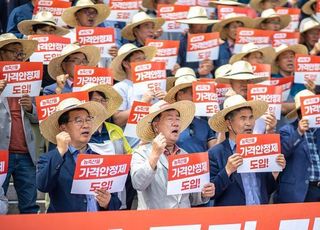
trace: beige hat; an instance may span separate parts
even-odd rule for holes
[[[260,3],[264,0],[251,0],[249,4],[250,4],[250,6],[258,12],[262,12],[264,10],[262,9]],[[287,0],[278,0],[280,1],[276,1],[278,2],[278,6],[282,6],[286,4],[287,2]]]
[[[271,64],[273,61],[275,57],[275,53],[274,49],[270,46],[268,47],[260,48],[256,45],[253,43],[248,43],[244,45],[243,45],[240,53],[234,55],[230,58],[229,63],[232,64],[236,62],[241,60],[247,55],[254,52],[261,52],[263,55],[264,63],[267,64]]]
[[[284,44],[281,45],[275,48],[276,56],[275,56],[273,64],[271,65],[272,69],[272,73],[278,73],[279,71],[279,69],[277,65],[276,67],[276,62],[279,55],[284,52],[288,51],[292,51],[296,54],[306,54],[307,56],[308,52],[307,47],[303,45],[299,44],[288,46]]]
[[[231,13],[226,15],[225,19],[224,19],[217,23],[213,25],[212,31],[216,32],[220,32],[220,37],[225,40],[227,38],[226,33],[224,29],[225,26],[232,22],[234,22],[238,21],[243,23],[245,25],[242,27],[250,28],[253,26],[252,19],[246,16],[243,16],[235,13]]]
[[[298,116],[297,112],[300,108],[301,107],[301,103],[300,98],[303,97],[309,96],[313,96],[316,95],[312,92],[306,89],[304,90],[303,90],[297,93],[294,98],[295,104],[295,109],[294,109],[287,114],[286,117],[286,118],[291,119],[293,119],[297,117]]]
[[[253,68],[251,64],[249,62],[240,60],[232,64],[230,72],[226,70],[231,67],[227,66],[225,71],[227,71],[224,75],[216,75],[216,80],[214,80],[218,83],[230,84],[231,79],[232,80],[250,80],[254,83],[258,83],[263,81],[268,80],[268,77],[263,77],[254,75],[253,72]]]
[[[23,51],[26,55],[26,56],[24,59],[25,62],[32,54],[36,49],[38,44],[38,41],[34,40],[18,39],[14,34],[10,33],[5,33],[0,35],[0,49],[5,46],[12,43],[19,43],[22,45]]]
[[[156,31],[161,28],[161,26],[165,23],[165,19],[161,18],[153,18],[148,15],[144,12],[139,12],[133,16],[131,23],[126,25],[121,31],[121,33],[122,37],[128,40],[132,41],[136,39],[134,33],[133,34],[133,29],[139,25],[143,24],[144,23],[150,22],[154,23],[154,30]]]
[[[253,101],[247,101],[240,95],[236,94],[229,97],[225,99],[223,106],[223,110],[220,111],[210,118],[208,122],[210,127],[215,131],[218,132],[224,132],[228,131],[228,129],[225,120],[225,116],[229,113],[237,109],[247,107],[251,107],[252,109],[253,115],[255,120],[259,118],[261,116],[267,111],[268,107],[268,103],[264,101],[255,100]]]
[[[81,91],[85,91],[92,92],[96,91],[101,92],[104,94],[107,99],[109,99],[107,103],[106,104],[106,108],[108,115],[108,117],[110,117],[117,111],[121,104],[122,104],[123,100],[121,96],[112,86],[104,84],[89,83],[81,87]]]
[[[138,123],[136,129],[137,135],[142,141],[149,142],[153,140],[156,136],[156,134],[153,130],[152,126],[152,122],[155,117],[161,113],[168,110],[174,109],[178,111],[180,115],[180,128],[179,133],[180,133],[189,126],[189,125],[192,121],[194,117],[195,111],[195,106],[193,102],[185,100],[173,103],[173,104],[168,103],[162,100],[152,105],[149,109],[149,114],[142,118]]]
[[[85,46],[81,47],[76,44],[69,44],[65,46],[61,52],[61,56],[52,59],[49,63],[48,68],[48,72],[51,78],[55,79],[56,81],[56,77],[62,74],[64,74],[64,72],[61,65],[64,59],[68,56],[72,54],[80,52],[85,54],[87,59],[89,60],[88,66],[96,66],[100,60],[100,49],[94,46]]]
[[[164,100],[168,102],[168,103],[172,103],[176,102],[175,95],[181,90],[190,87],[192,87],[192,82],[197,81],[196,75],[193,69],[192,69],[188,67],[183,67],[179,69],[178,69],[175,75],[174,80],[174,85],[168,92],[164,98]]]
[[[17,27],[20,32],[25,35],[32,35],[36,33],[33,30],[33,26],[36,25],[44,25],[51,26],[55,28],[54,34],[59,35],[64,35],[70,32],[69,31],[69,30],[59,26],[57,26],[54,18],[52,13],[51,12],[43,11],[39,11],[32,20],[24,20],[19,23]]]
[[[320,29],[320,22],[310,17],[304,19],[300,22],[299,31],[301,34],[309,30],[317,28],[318,29]]]
[[[113,70],[113,76],[115,80],[120,81],[125,80],[127,75],[126,73],[123,69],[122,64],[123,60],[130,54],[137,51],[141,51],[145,54],[147,62],[148,61],[149,61],[155,57],[157,52],[157,48],[153,46],[146,46],[139,48],[134,45],[135,44],[128,43],[122,46],[121,46],[119,50],[118,51],[118,55],[112,60],[110,68]]]
[[[223,65],[217,68],[215,72],[215,78],[222,78],[226,76],[231,70],[232,68],[232,64],[227,64]]]
[[[289,14],[283,15],[278,14],[274,9],[267,9],[262,12],[260,17],[254,19],[255,28],[259,29],[262,22],[268,19],[276,18],[280,18],[280,29],[282,29],[288,26],[291,21],[291,17]]]
[[[147,9],[151,10],[155,10],[155,0],[142,0],[142,6]],[[171,4],[173,4],[178,0],[171,0]]]
[[[316,4],[317,0],[308,0],[302,7],[301,9],[303,13],[307,15],[311,15],[315,13],[315,10],[312,9],[312,5],[315,4]]]
[[[109,118],[110,113],[107,112],[104,106],[100,103],[92,101],[82,103],[79,99],[75,98],[68,98],[58,103],[60,104],[56,107],[56,111],[47,118],[40,123],[40,129],[41,133],[44,137],[46,139],[52,143],[56,144],[56,135],[60,133],[61,131],[59,128],[58,120],[61,115],[66,112],[78,108],[82,108],[87,110],[91,116],[95,117],[94,118],[90,135],[92,135],[105,120]]]
[[[209,20],[205,8],[198,6],[192,6],[194,7],[190,7],[188,12],[187,19],[181,20],[177,20],[177,22],[187,24],[206,24],[208,25],[213,24],[219,22],[219,20]]]
[[[216,0],[218,1],[213,1],[209,2],[209,6],[212,7],[216,7],[218,5],[222,5],[237,6],[246,6],[246,4],[241,3],[236,0]]]
[[[77,12],[82,9],[87,8],[93,8],[97,10],[97,15],[94,26],[96,26],[103,22],[110,14],[110,8],[105,4],[94,4],[92,1],[88,0],[78,0],[75,6],[69,8],[64,11],[61,17],[64,22],[68,25],[72,27],[74,27],[78,26],[78,23],[75,16],[76,12]]]

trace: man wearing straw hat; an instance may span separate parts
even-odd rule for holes
[[[49,193],[50,201],[48,212],[69,212],[84,211],[93,212],[101,210],[116,210],[120,208],[121,203],[116,194],[111,194],[105,190],[101,189],[96,190],[96,195],[83,195],[71,194],[71,189],[77,157],[79,153],[89,154],[93,154],[93,150],[87,145],[94,131],[108,118],[112,115],[112,111],[107,111],[103,105],[97,102],[92,101],[84,103],[75,98],[69,98],[60,102],[56,109],[56,112],[40,123],[40,130],[44,137],[49,141],[57,145],[57,147],[41,156],[37,165],[37,186],[40,191]]]
[[[18,197],[18,206],[20,213],[37,213],[39,209],[38,205],[36,205],[36,200],[37,194],[35,180],[36,146],[36,139],[32,129],[32,124],[37,124],[38,122],[35,105],[32,102],[32,98],[26,94],[20,98],[14,97],[0,97],[0,124],[1,128],[0,137],[0,149],[4,149],[9,151],[9,164],[7,176],[3,186],[6,195],[11,175],[13,176],[14,184]],[[8,33],[0,35],[0,61],[26,61],[36,49],[37,45],[37,41],[18,39],[12,33]],[[0,80],[0,95],[6,86],[6,80]]]
[[[275,197],[275,202],[283,203],[292,202],[316,202],[320,201],[320,128],[310,128],[308,118],[302,117],[301,110],[301,97],[310,96],[314,96],[315,94],[308,90],[301,90],[295,97],[295,108],[287,115],[288,119],[296,119],[293,123],[288,124],[280,129],[281,143],[281,149],[287,160],[287,166],[281,174],[279,188]]]
[[[52,94],[56,94],[72,92],[73,83],[74,69],[75,65],[96,66],[100,59],[100,52],[98,47],[92,46],[87,46],[81,47],[76,44],[70,44],[65,46],[61,52],[60,56],[52,59],[49,63],[48,68],[48,72],[52,79],[56,80],[56,83],[50,85],[44,88],[43,94],[47,95]]]
[[[225,19],[222,20],[214,25],[212,31],[215,32],[220,32],[220,38],[225,41],[224,43],[220,45],[219,50],[219,55],[218,59],[214,61],[214,65],[216,69],[222,65],[229,63],[229,60],[234,53],[234,48],[237,32],[237,28],[242,27],[250,28],[253,26],[252,19],[246,16],[243,16],[235,13],[231,13],[226,15]]]
[[[187,62],[187,48],[188,34],[197,34],[209,32],[208,29],[213,24],[218,22],[218,20],[209,20],[207,16],[206,9],[202,7],[198,6],[193,6],[195,7],[190,7],[187,17],[187,19],[183,20],[176,21],[180,23],[188,24],[189,28],[188,32],[181,36],[180,41],[179,51],[177,60],[177,64],[173,67],[175,71],[181,67],[189,67],[196,70],[197,74],[199,74],[199,77],[210,77],[213,69],[213,61],[208,59],[204,60],[200,62]]]
[[[137,125],[137,136],[146,144],[142,144],[134,151],[131,163],[131,174],[133,186],[138,192],[138,209],[152,209],[175,208],[188,208],[192,205],[197,205],[208,202],[210,197],[214,196],[214,185],[210,183],[204,186],[201,193],[197,193],[177,195],[167,195],[168,167],[168,163],[167,156],[186,153],[176,145],[180,132],[184,130],[191,122],[194,116],[195,108],[194,104],[189,101],[182,101],[171,104],[164,101],[159,101],[150,107],[149,114],[140,120]]]
[[[138,47],[141,47],[145,45],[146,39],[156,39],[155,34],[161,27],[165,22],[166,21],[162,18],[153,18],[148,15],[144,12],[139,12],[133,16],[131,23],[127,24],[122,30],[121,33],[122,37],[126,39],[131,43]]]
[[[217,138],[215,133],[209,126],[206,120],[195,116],[190,124],[185,130],[181,132],[178,140],[177,145],[189,153],[201,152],[205,152],[216,144]],[[167,79],[170,80],[174,80],[173,86],[168,92],[165,97],[164,100],[169,103],[173,103],[179,101],[185,100],[192,101],[192,83],[197,81],[196,75],[192,68],[184,67],[177,70],[175,77]]]
[[[287,0],[251,0],[249,4],[250,4],[250,6],[258,12],[260,13],[265,10],[270,9],[275,9],[277,7],[285,5],[287,2]]]
[[[320,22],[310,17],[302,20],[300,23],[299,29],[301,37],[301,43],[306,46],[310,55],[320,55],[320,45],[319,41],[320,37]]]
[[[254,19],[255,27],[257,29],[268,30],[275,31],[279,31],[287,27],[291,21],[291,16],[287,14],[285,15],[283,15],[277,14],[275,10],[273,9],[268,9],[263,11],[260,17]]]
[[[211,181],[216,185],[216,195],[213,197],[215,206],[235,205],[248,205],[269,204],[270,194],[276,189],[276,182],[279,172],[267,173],[244,173],[240,174],[236,172],[238,167],[243,164],[243,159],[236,151],[236,136],[239,134],[252,134],[256,119],[263,115],[267,110],[268,106],[267,102],[259,101],[247,101],[240,95],[234,95],[227,98],[224,103],[223,109],[213,116],[209,121],[210,127],[217,132],[228,132],[229,136],[226,140],[210,149],[209,151],[210,165],[210,175]],[[277,156],[276,162],[283,168],[285,167],[285,159],[282,153]]]

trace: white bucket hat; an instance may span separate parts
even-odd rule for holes
[[[300,22],[299,31],[301,34],[309,30],[317,28],[320,29],[320,22],[310,17],[304,19]]]
[[[295,104],[295,109],[294,109],[287,114],[286,117],[289,119],[293,119],[297,117],[298,116],[297,112],[301,107],[301,103],[300,98],[303,97],[309,96],[313,96],[316,95],[312,92],[306,89],[304,90],[303,90],[297,93],[294,98]]]
[[[173,86],[174,85],[168,92],[164,98],[164,100],[170,103],[172,103],[176,102],[175,95],[181,90],[190,87],[192,87],[192,82],[197,81],[196,75],[192,68],[187,67],[183,67],[179,69],[178,69],[175,75],[176,76],[171,78],[174,80]]]
[[[64,35],[70,32],[69,31],[69,30],[59,26],[57,26],[54,18],[52,13],[50,12],[44,11],[40,11],[35,15],[34,19],[30,20],[24,20],[19,23],[17,27],[20,32],[25,35],[32,35],[34,34],[33,27],[35,25],[44,25],[51,26],[55,28],[54,34],[59,35]]]
[[[248,44],[243,45],[240,53],[234,55],[230,58],[229,63],[232,64],[236,62],[241,60],[247,55],[254,52],[261,52],[263,55],[264,62],[267,64],[271,64],[273,61],[275,57],[275,53],[274,49],[270,46],[268,47],[260,48],[256,45],[253,43],[246,43]]]
[[[122,30],[121,33],[122,37],[126,39],[131,41],[136,39],[133,32],[133,29],[139,25],[144,24],[142,23],[150,22],[154,23],[154,30],[156,31],[161,28],[161,26],[165,23],[165,19],[161,18],[153,18],[148,15],[144,12],[139,12],[133,16],[131,23],[126,25]]]
[[[210,127],[215,131],[218,132],[224,132],[228,131],[228,129],[225,120],[225,116],[229,113],[235,110],[240,108],[251,107],[253,112],[254,119],[256,120],[266,112],[268,108],[268,103],[264,101],[254,100],[256,101],[247,101],[240,95],[236,94],[229,97],[225,99],[223,106],[223,110],[220,111],[210,118],[208,122]]]
[[[260,17],[254,19],[255,28],[259,29],[262,22],[268,19],[276,18],[280,18],[280,29],[282,29],[288,26],[291,21],[291,17],[289,14],[283,15],[278,14],[274,9],[267,9],[262,12]]]
[[[191,6],[188,12],[187,19],[181,20],[177,20],[177,22],[187,24],[204,24],[208,25],[213,24],[219,22],[219,20],[209,20],[205,8],[198,6],[193,6],[192,8]]]
[[[145,54],[147,62],[148,61],[149,61],[155,57],[157,52],[157,48],[153,46],[146,46],[139,48],[134,45],[135,44],[128,43],[122,46],[121,46],[119,50],[118,51],[118,55],[113,60],[110,67],[113,71],[114,75],[113,76],[115,80],[120,81],[126,79],[126,72],[123,70],[122,65],[123,60],[130,54],[137,51],[141,51]]]
[[[90,135],[92,135],[107,118],[108,118],[109,114],[101,103],[92,101],[82,103],[79,99],[75,98],[68,98],[58,103],[60,104],[56,107],[56,111],[47,118],[40,123],[40,129],[41,133],[44,137],[46,139],[52,143],[56,144],[56,135],[62,131],[59,128],[58,120],[61,115],[66,112],[78,108],[82,108],[88,111],[90,115],[94,117],[94,118]]]
[[[179,133],[180,133],[189,126],[189,125],[192,121],[194,117],[195,111],[195,106],[193,102],[185,100],[177,102],[171,104],[162,100],[152,105],[149,109],[149,114],[142,118],[138,123],[136,129],[137,135],[142,141],[149,142],[153,140],[156,136],[156,134],[153,129],[152,127],[152,123],[153,119],[161,113],[168,110],[174,109],[178,111],[180,115],[180,128]]]

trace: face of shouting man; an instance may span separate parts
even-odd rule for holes
[[[26,56],[26,55],[23,50],[23,46],[19,43],[10,43],[0,48],[0,61],[23,61]]]
[[[78,26],[90,27],[94,27],[95,25],[98,13],[98,12],[96,9],[92,8],[88,7],[90,8],[84,8],[76,12],[75,15],[76,19],[78,23]]]
[[[292,72],[293,74],[294,68],[294,64],[295,54],[294,52],[289,50],[282,53],[278,56],[276,63],[278,66],[280,70],[280,74],[281,73],[286,76],[291,75]]]
[[[252,110],[250,107],[245,107],[233,111],[226,115],[226,119],[228,130],[229,130],[230,136],[234,136],[234,137],[239,134],[252,134],[255,123],[255,121]]]
[[[155,24],[152,22],[145,22],[140,25],[136,26],[133,30],[133,33],[136,38],[141,44],[145,44],[145,42],[147,38],[153,39],[154,37],[155,29]]]

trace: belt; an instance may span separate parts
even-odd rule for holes
[[[310,181],[309,184],[310,186],[319,187],[320,187],[320,181]]]

